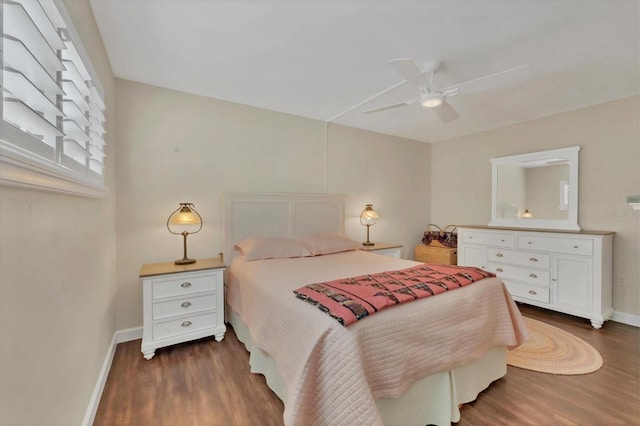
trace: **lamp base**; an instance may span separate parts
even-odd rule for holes
[[[192,259],[184,258],[182,259],[177,260],[174,262],[177,266],[178,265],[192,264],[196,262],[196,259]]]
[[[376,244],[372,242],[363,242],[362,245],[367,246],[373,246]]]

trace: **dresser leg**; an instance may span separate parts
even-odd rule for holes
[[[148,360],[149,360],[154,357],[155,353],[155,350],[151,350],[149,351],[144,351],[143,354],[144,358]]]
[[[217,342],[221,342],[223,340],[224,336],[225,333],[223,332],[221,333],[215,334],[215,339]]]
[[[592,319],[591,322],[592,327],[596,329],[600,329],[605,321],[601,320]]]

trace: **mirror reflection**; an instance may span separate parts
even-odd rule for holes
[[[579,146],[521,154],[491,159],[492,167],[492,206],[490,226],[544,229],[581,230],[578,221],[578,178]]]
[[[562,220],[568,219],[569,196],[569,169],[568,158],[558,158],[549,160],[524,162],[517,164],[502,164],[497,166],[498,184],[497,217],[503,219],[539,219]]]

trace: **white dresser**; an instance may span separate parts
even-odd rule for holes
[[[609,319],[613,312],[612,301],[612,251],[613,233],[595,231],[565,232],[458,226],[458,265],[475,266],[494,273],[504,281],[513,298],[517,301],[589,319],[594,328],[600,328],[605,320]]]
[[[146,359],[152,359],[157,348],[213,335],[218,342],[222,340],[226,331],[224,320],[224,288],[223,281],[224,265],[219,259],[203,259],[189,265],[175,265],[173,262],[143,265],[139,276],[143,279],[143,335],[141,350]]]

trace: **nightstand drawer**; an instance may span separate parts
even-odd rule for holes
[[[487,250],[487,260],[490,262],[511,263],[543,269],[549,269],[550,265],[550,255],[545,253],[512,250],[489,247]]]
[[[550,274],[548,270],[539,270],[531,268],[509,265],[498,263],[489,262],[487,265],[487,270],[496,274],[499,278],[516,280],[542,286],[548,287],[550,282]]]
[[[216,309],[216,293],[211,294],[196,296],[161,302],[157,302],[153,304],[153,312],[152,316],[153,320],[168,318],[179,315],[192,314],[208,310]]]
[[[178,320],[167,321],[153,324],[152,331],[153,339],[158,340],[171,337],[193,332],[204,329],[217,327],[216,312],[204,314],[183,318]]]
[[[152,285],[153,291],[153,299],[158,299],[192,294],[195,293],[215,290],[217,283],[217,274],[195,275],[185,275],[186,276],[164,280],[154,280]]]

